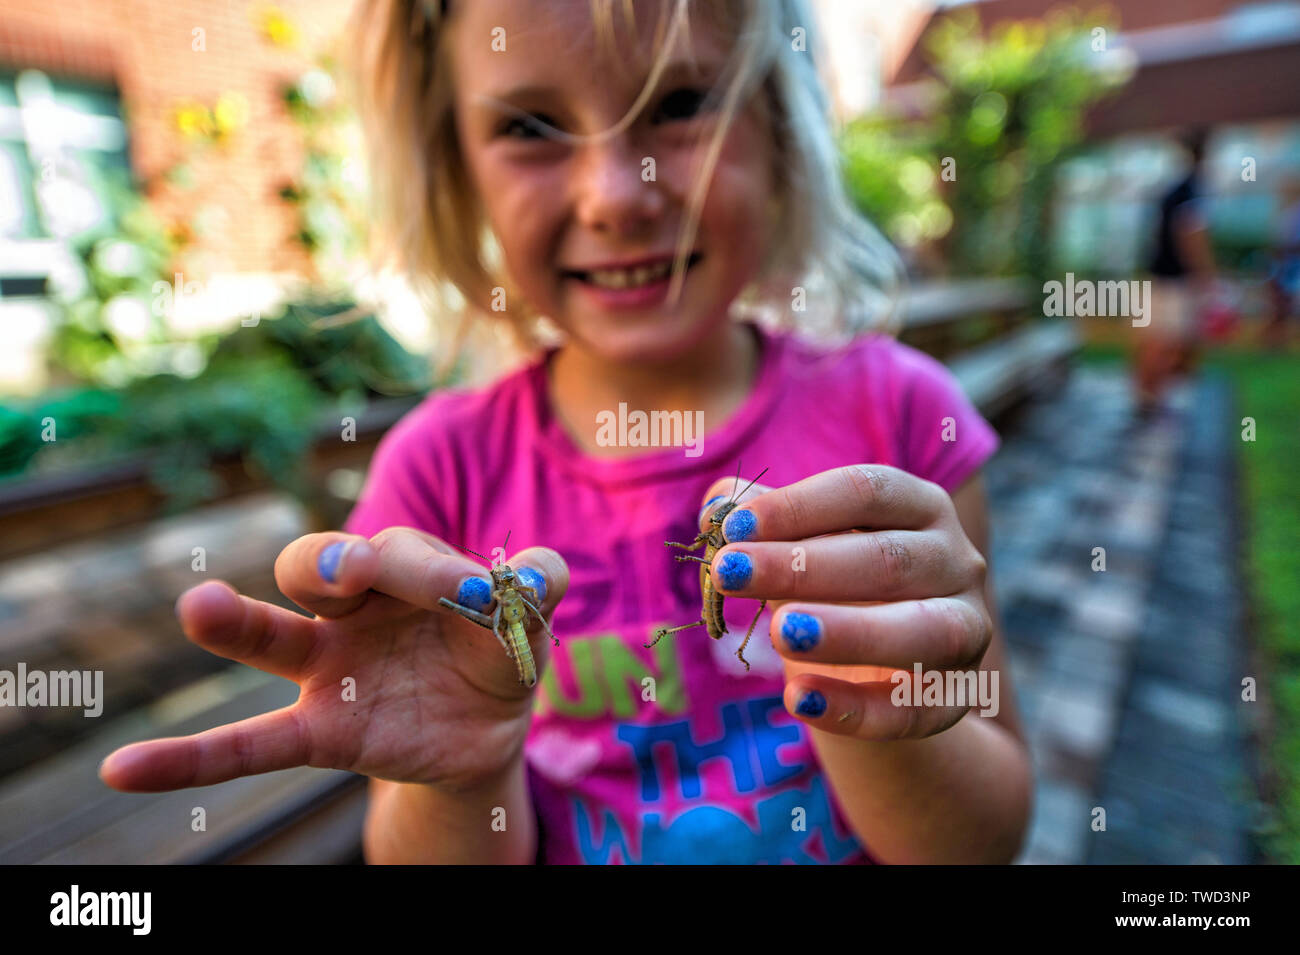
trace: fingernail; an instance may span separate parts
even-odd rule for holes
[[[344,552],[350,542],[346,541],[336,541],[323,549],[318,558],[318,572],[325,581],[332,583],[336,582]]]
[[[756,534],[757,528],[756,518],[752,511],[745,509],[734,509],[723,522],[723,534],[727,541],[731,543],[748,540]]]
[[[797,612],[791,612],[786,614],[782,622],[781,633],[787,644],[794,651],[808,651],[819,643],[822,633],[822,626],[820,620],[816,617],[808,614]]]
[[[748,555],[743,552],[732,551],[725,554],[718,566],[718,573],[721,581],[722,589],[734,591],[745,588],[750,582],[752,575],[752,563]]]
[[[818,691],[813,690],[806,693],[800,701],[796,709],[797,714],[810,717],[819,717],[824,714],[827,708],[827,702],[823,694]]]
[[[705,502],[701,509],[697,518],[697,524],[702,521],[707,511],[717,503],[726,499],[723,495],[718,495]]]
[[[480,612],[486,611],[492,602],[492,584],[484,578],[476,576],[468,576],[460,583],[455,602],[461,605]]]
[[[542,574],[534,568],[524,566],[515,571],[519,581],[523,586],[531,587],[536,590],[539,601],[544,601],[546,596],[546,581]]]

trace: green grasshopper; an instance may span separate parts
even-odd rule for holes
[[[722,525],[727,516],[738,505],[736,500],[766,473],[767,467],[737,495],[740,464],[738,468],[732,496],[714,512],[709,521],[709,527],[688,544],[666,541],[665,546],[679,548],[690,551],[705,545],[704,557],[677,555],[676,561],[696,561],[700,563],[700,583],[703,603],[701,619],[692,623],[670,628],[661,626],[655,630],[653,641],[643,646],[652,647],[668,634],[702,625],[706,626],[709,636],[717,640],[728,632],[723,615],[724,597],[713,585],[709,567],[717,552],[727,543],[722,531]],[[763,600],[736,655],[749,671],[750,666],[742,654],[766,604]]]
[[[502,644],[509,658],[515,662],[520,684],[530,688],[537,683],[536,666],[525,628],[529,610],[537,617],[546,633],[558,647],[559,642],[548,626],[539,608],[541,601],[535,588],[522,584],[510,566],[505,564],[495,565],[487,558],[468,548],[460,549],[489,562],[493,585],[492,595],[497,605],[491,617],[443,597],[439,599],[439,604],[490,630]],[[509,531],[503,549],[508,545]]]

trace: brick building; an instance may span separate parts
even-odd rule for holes
[[[278,5],[294,34],[274,32],[278,24],[267,21],[269,7],[240,0],[67,0],[54,5],[45,0],[4,0],[0,29],[0,104],[22,107],[18,77],[35,70],[49,78],[49,90],[60,107],[93,112],[100,135],[94,142],[65,142],[72,151],[98,151],[98,162],[126,161],[143,180],[157,175],[185,155],[185,140],[177,128],[176,110],[187,103],[211,107],[223,96],[247,110],[241,125],[221,144],[196,152],[191,165],[193,188],[163,186],[152,199],[162,218],[198,215],[206,232],[202,243],[206,269],[257,272],[295,270],[303,264],[301,252],[287,240],[293,229],[291,210],[275,195],[281,183],[301,168],[301,137],[285,111],[281,90],[312,66],[312,56],[338,36],[353,0],[284,0]],[[112,130],[114,105],[126,127],[116,136]],[[277,45],[266,33],[270,31],[292,45]]]

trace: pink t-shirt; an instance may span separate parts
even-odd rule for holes
[[[715,642],[702,626],[667,636],[653,650],[644,647],[659,624],[678,625],[700,619],[699,563],[675,561],[664,541],[693,541],[703,494],[718,477],[769,469],[762,482],[775,488],[854,462],[892,464],[954,491],[995,452],[999,440],[939,361],[883,335],[864,335],[839,352],[824,352],[793,334],[758,330],[762,346],[757,383],[743,405],[689,455],[684,447],[654,447],[618,458],[595,458],[580,450],[552,415],[545,390],[547,355],[484,390],[445,390],[432,394],[394,426],[378,445],[360,501],[346,523],[346,531],[368,536],[394,524],[414,527],[487,554],[511,532],[510,552],[539,544],[565,557],[572,579],[552,623],[560,644],[540,679],[525,755],[540,834],[539,863],[856,863],[873,861],[847,824],[811,744],[809,730],[783,708],[783,667],[767,636],[770,613],[765,611],[746,650],[748,674],[735,654],[759,602],[732,598],[724,604],[729,633]]]

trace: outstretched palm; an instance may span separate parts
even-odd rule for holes
[[[408,528],[393,528],[368,541],[335,534],[308,535],[289,544],[276,563],[277,584],[291,600],[318,615],[314,619],[240,595],[222,582],[209,582],[186,592],[178,602],[178,615],[189,638],[209,650],[299,683],[300,698],[290,706],[188,737],[133,744],[113,753],[100,768],[105,783],[123,790],[152,791],[207,785],[236,777],[303,765],[343,769],[394,781],[467,785],[495,774],[517,757],[527,731],[532,698],[494,637],[471,622],[436,607],[439,596],[454,596],[464,576],[487,573],[437,538]],[[567,570],[556,552],[537,547],[511,559],[538,568],[548,583],[542,611],[549,617],[567,585]],[[316,560],[326,545],[339,540],[355,541],[333,584],[321,579]],[[548,640],[538,638],[534,621],[533,642],[539,666],[544,664]]]

